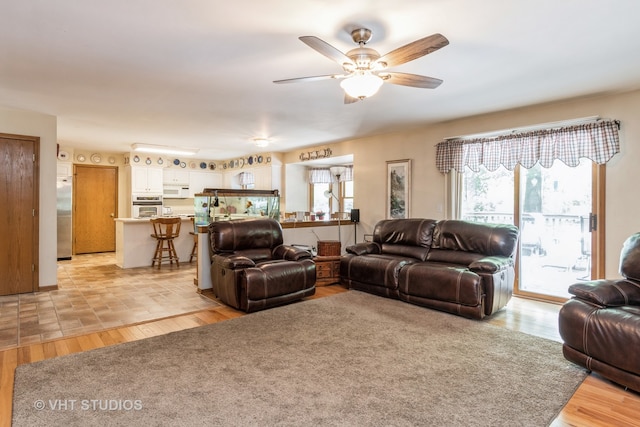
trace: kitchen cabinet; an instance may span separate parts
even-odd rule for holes
[[[163,182],[165,185],[188,186],[190,182],[190,175],[189,171],[170,169],[163,169]]]
[[[189,175],[189,197],[194,197],[196,193],[201,193],[206,188],[223,188],[223,178],[221,173],[215,172],[191,172]]]
[[[163,169],[154,167],[135,167],[131,166],[131,175],[132,193],[138,194],[143,193],[163,194]]]
[[[254,188],[258,190],[266,190],[279,189],[281,181],[280,177],[281,167],[279,166],[264,166],[251,169],[251,172],[253,172],[255,181]]]

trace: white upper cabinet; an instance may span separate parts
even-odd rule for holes
[[[206,188],[223,188],[223,177],[221,173],[215,172],[191,172],[189,176],[189,197],[194,197],[195,194],[200,193]]]
[[[163,190],[163,169],[154,167],[137,167],[131,166],[131,173],[132,193],[147,193],[162,194]]]
[[[163,182],[165,185],[188,186],[190,183],[190,172],[188,171],[173,169],[166,169],[166,167],[163,171]]]

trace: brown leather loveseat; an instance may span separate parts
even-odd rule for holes
[[[311,254],[305,250],[283,244],[283,235],[280,223],[273,219],[263,218],[213,222],[209,226],[209,236],[211,251],[211,275],[213,292],[224,303],[234,308],[249,312],[253,312],[298,300],[315,294],[316,269]]]
[[[571,285],[568,290],[574,297],[565,303],[559,312],[559,332],[564,342],[563,351],[565,358],[630,389],[640,392],[640,233],[636,233],[626,240],[621,251],[619,269],[623,279],[613,280],[601,279]]]
[[[340,264],[340,283],[350,288],[400,300],[472,318],[480,319],[495,312],[506,305],[511,297],[515,278],[514,255],[519,234],[517,227],[505,224],[483,224],[457,220],[409,219],[397,219],[379,221],[374,229],[372,242],[366,242],[347,247]]]

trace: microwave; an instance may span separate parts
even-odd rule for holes
[[[163,188],[163,198],[167,199],[168,198],[177,198],[181,199],[189,197],[189,187],[187,186],[165,185]]]
[[[132,197],[132,217],[137,218],[146,218],[158,216],[162,215],[162,206],[163,208],[162,196],[158,194],[134,194]]]

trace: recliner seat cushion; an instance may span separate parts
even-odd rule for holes
[[[347,277],[353,281],[381,286],[394,290],[398,288],[398,279],[400,271],[406,265],[417,262],[417,259],[387,254],[371,254],[366,256],[344,255],[341,264],[341,275]]]
[[[627,306],[608,308],[604,308],[576,299],[571,299],[564,304],[559,313],[559,332],[566,345],[590,357],[635,375],[640,375],[640,311],[640,306]]]
[[[240,279],[241,285],[246,291],[246,295],[249,300],[260,300],[288,294],[303,290],[313,286],[315,282],[315,264],[310,260],[306,260],[299,262],[291,261],[276,260],[272,261],[259,263],[256,267],[242,270]]]
[[[481,306],[484,294],[481,283],[481,278],[475,273],[463,267],[436,263],[419,263],[406,266],[400,271],[399,282],[399,290],[401,294],[471,306]]]

